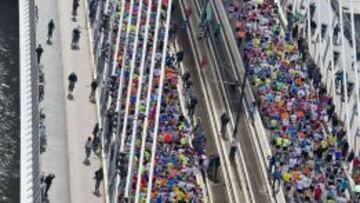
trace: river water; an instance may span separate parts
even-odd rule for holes
[[[19,39],[18,6],[17,0],[0,0],[0,202],[16,203],[20,202],[20,147],[20,124],[19,79],[19,47],[18,43]]]

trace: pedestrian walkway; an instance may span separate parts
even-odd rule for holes
[[[44,109],[47,140],[46,150],[41,156],[41,171],[46,174],[51,173],[56,174],[48,194],[48,198],[50,202],[87,202],[91,203],[104,202],[104,190],[100,190],[101,196],[93,195],[95,183],[93,178],[95,172],[101,165],[101,161],[99,157],[93,153],[90,155],[90,165],[83,164],[85,157],[85,143],[88,137],[92,137],[92,131],[97,120],[96,106],[89,101],[89,95],[91,90],[90,85],[92,78],[92,72],[89,43],[85,21],[84,5],[80,3],[76,22],[72,21],[71,8],[72,1],[53,1],[37,0],[36,2],[39,12],[39,20],[37,24],[37,43],[43,44],[44,52],[41,63],[45,78],[45,90],[44,99],[41,105]],[[72,30],[79,25],[82,29],[78,51],[70,48]],[[68,82],[67,77],[72,72],[76,72],[78,79],[73,94],[73,98],[69,97],[67,89]],[[47,36],[47,25],[51,18],[54,20],[55,28],[51,44],[46,44]]]

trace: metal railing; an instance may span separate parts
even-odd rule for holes
[[[356,47],[360,48],[360,38],[358,34],[354,31],[356,30],[352,30],[352,24],[354,24],[350,22],[352,22],[347,16],[343,16],[342,19],[343,19],[344,35],[350,43],[353,47],[354,45],[353,40],[357,41],[356,42]],[[334,12],[338,18],[340,16],[340,12],[338,11],[341,11],[345,8],[340,9],[340,7],[339,0],[330,0],[330,2]],[[354,38],[352,38],[352,33],[356,33],[355,34]],[[350,6],[351,8],[349,9],[353,10],[352,6]],[[352,3],[352,0],[351,1]]]

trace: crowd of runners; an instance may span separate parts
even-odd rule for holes
[[[112,98],[110,107],[120,113],[119,126],[119,143],[120,159],[118,163],[119,175],[119,200],[129,199],[134,200],[143,200],[150,197],[152,201],[161,202],[173,201],[180,202],[202,202],[203,194],[196,178],[198,162],[196,158],[204,152],[197,153],[190,145],[191,141],[190,136],[193,130],[191,125],[180,104],[179,93],[177,89],[179,77],[177,67],[178,61],[175,53],[169,47],[173,45],[169,42],[168,32],[172,7],[172,0],[140,0],[138,1],[121,1],[117,2],[115,15],[106,17],[110,19],[116,17],[108,29],[107,35],[112,31],[113,33],[110,57],[114,56],[111,73],[112,82],[110,92]],[[112,140],[111,135],[108,140]]]
[[[245,37],[241,33],[238,45],[244,48],[244,58],[246,66],[250,73],[249,78],[253,89],[258,97],[258,107],[265,124],[270,131],[269,138],[272,145],[272,157],[269,157],[269,166],[268,170],[274,190],[277,184],[283,186],[287,201],[292,202],[348,202],[345,193],[349,186],[349,181],[343,166],[355,160],[354,152],[350,151],[345,129],[335,112],[335,106],[332,99],[327,93],[326,87],[321,83],[321,78],[315,74],[316,65],[311,61],[307,51],[305,35],[306,29],[305,25],[294,22],[291,16],[291,6],[288,7],[289,11],[287,17],[289,21],[288,30],[282,35],[281,24],[277,14],[277,9],[273,0],[265,0],[261,3],[254,1],[248,1],[243,4],[235,3],[225,4],[231,21],[236,31],[240,33],[245,32]],[[326,124],[330,127],[329,133],[325,128]],[[359,164],[354,165],[354,170],[357,170]]]

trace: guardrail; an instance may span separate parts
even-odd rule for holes
[[[347,16],[343,16],[344,26],[344,35],[350,43],[352,40],[351,22]],[[342,10],[344,8],[340,8],[340,7],[339,4],[338,0],[331,0],[330,3],[334,11],[339,18],[339,11],[340,9]],[[357,32],[355,32],[355,35],[356,47],[360,48],[360,38]],[[354,46],[353,42],[352,45],[353,46]]]
[[[117,96],[116,110],[114,111],[119,114],[118,117],[118,124],[120,123],[121,119],[121,105],[123,91],[124,81],[125,75],[124,77],[125,64],[126,58],[128,54],[127,47],[128,49],[130,41],[129,43],[130,37],[129,39],[130,31],[130,26],[132,22],[132,19],[133,15],[132,15],[134,7],[134,0],[131,0],[130,5],[129,14],[127,17],[126,32],[125,39],[125,43],[123,51],[123,58],[121,66],[121,70],[119,86]],[[124,137],[125,136],[121,137],[120,147],[119,152],[123,151],[124,147],[124,143],[125,141]],[[120,125],[117,125],[117,128],[115,136],[113,137],[114,141],[117,139],[117,134],[120,130]]]
[[[127,48],[129,45],[129,41],[130,27],[132,20],[133,14],[132,16],[134,0],[131,0],[129,12],[127,16],[126,15],[127,19],[125,39],[125,45],[123,46],[123,50],[124,58],[122,61],[120,77],[120,81],[117,94],[116,104],[116,108],[115,112],[119,115],[116,116],[118,117],[117,122],[116,131],[113,133],[112,140],[115,144],[114,149],[115,147],[115,153],[121,152],[123,151],[125,139],[121,138],[120,147],[118,145],[118,136],[121,126],[120,124],[121,120],[121,100],[124,82],[124,71],[125,67],[124,66],[127,53],[128,55]],[[121,179],[118,174],[117,176],[116,174],[115,197],[119,196],[118,195],[119,191],[119,186]],[[120,23],[118,29],[122,29],[123,25],[121,24]],[[114,64],[113,69],[114,67],[115,69],[118,64]],[[121,14],[125,16],[125,12]],[[114,54],[118,55],[118,52],[114,53]],[[115,46],[119,46],[121,42],[120,43]],[[123,36],[119,36],[120,38]],[[125,1],[124,4],[125,6]]]
[[[30,202],[41,203],[40,175],[40,149],[38,136],[39,136],[38,126],[39,122],[39,102],[37,80],[38,76],[37,65],[35,61],[35,32],[34,11],[35,6],[34,1],[20,0],[19,3],[19,29],[20,67],[20,93],[21,97],[20,106],[21,109],[20,114],[21,118],[20,123],[21,139],[20,148],[21,150],[20,155],[21,167],[20,171],[21,177],[20,191],[21,199],[21,203],[26,203]]]
[[[151,158],[149,181],[147,192],[147,196],[146,201],[148,203],[151,201],[151,195],[153,180],[154,171],[155,163],[155,159],[157,138],[159,130],[161,99],[163,91],[164,80],[165,74],[165,64],[166,66],[165,60],[166,62],[167,49],[169,34],[170,22],[172,9],[171,9],[173,1],[174,0],[169,0],[168,3],[168,9],[166,14],[165,33],[162,56],[161,67],[160,85],[159,88],[160,92],[157,98],[156,117],[153,142]]]
[[[129,117],[130,99],[131,91],[133,88],[133,77],[135,69],[136,64],[136,59],[139,45],[138,44],[139,41],[140,23],[142,20],[142,12],[144,2],[145,1],[141,0],[138,9],[139,9],[137,18],[135,35],[135,39],[133,43],[134,46],[133,51],[131,58],[131,67],[130,80],[128,83],[125,112],[123,128],[121,134],[121,138],[124,139],[127,133],[126,131],[127,129],[128,115]],[[130,187],[132,180],[133,161],[134,157],[136,132],[137,128],[137,124],[139,109],[139,98],[141,93],[142,83],[143,78],[144,66],[141,66],[140,81],[140,85],[137,91],[136,104],[135,117],[133,123],[133,127],[131,137],[131,142],[130,157],[128,163],[128,167],[126,180],[125,193],[125,198],[129,198],[130,192]],[[147,10],[147,29],[149,26],[149,19],[151,12],[151,0]],[[146,36],[145,43],[142,44],[143,46],[143,54],[146,50],[146,46],[148,35],[148,28],[146,31]],[[144,54],[142,59],[145,60]],[[124,61],[127,59],[125,58],[122,60]],[[124,69],[126,68],[122,67]]]
[[[137,174],[141,174],[141,171],[145,170],[144,169],[144,163],[143,165],[145,154],[146,141],[148,122],[148,117],[147,117],[144,125],[144,129],[141,136],[142,137],[140,157],[139,165]],[[156,47],[157,43],[154,43],[152,49],[152,55],[150,65],[150,74],[149,84],[153,84],[154,75],[155,63]],[[160,25],[161,2],[158,2],[158,6],[156,16],[156,24],[155,31],[154,42],[158,41]],[[136,185],[135,198],[135,202],[138,202],[140,197],[141,181],[141,175],[137,180]],[[146,109],[146,113],[144,114],[148,115],[150,108],[152,86],[149,86],[146,97],[147,98]],[[145,66],[145,61],[143,61],[141,66]],[[142,57],[144,58],[146,54],[143,53]],[[146,50],[145,48],[144,51]]]

